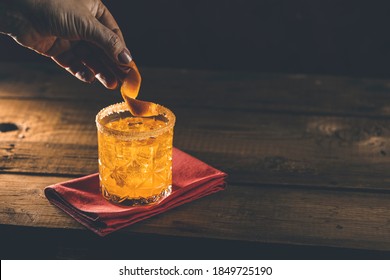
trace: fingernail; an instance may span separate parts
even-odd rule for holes
[[[94,80],[94,77],[89,73],[84,71],[80,71],[76,73],[75,76],[79,79],[85,82],[90,83]]]
[[[125,73],[128,73],[131,69],[129,66],[125,65],[120,65],[118,66],[121,71]]]
[[[128,49],[127,51],[126,47],[121,53],[120,52],[118,56],[118,60],[121,64],[125,64],[125,65],[129,64],[132,60],[132,58],[129,51]]]
[[[96,74],[95,76],[99,81],[100,82],[107,88],[108,88],[108,83],[105,77],[100,73]]]
[[[117,79],[113,77],[108,79],[107,77],[100,73],[99,73],[95,76],[106,88],[111,89],[115,89],[117,87],[118,83]]]

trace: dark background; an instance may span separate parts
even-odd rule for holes
[[[136,1],[132,0],[106,0],[104,2],[117,20],[123,32],[128,46],[139,66],[252,71],[261,72],[312,73],[350,76],[386,78],[390,77],[390,4],[385,1],[303,0],[167,0],[163,1],[151,0]],[[48,59],[24,49],[5,36],[0,36],[0,61],[43,61],[47,63]]]
[[[106,4],[119,23],[129,48],[140,67],[165,67],[241,71],[322,74],[390,79],[390,6],[389,1],[301,0],[105,0]],[[2,225],[1,252],[8,258],[38,258],[92,258],[129,257],[125,248],[145,242],[164,248],[156,258],[177,257],[181,253],[186,258],[204,258],[205,254],[210,258],[256,258],[316,258],[388,258],[388,253],[304,246],[239,243],[220,240],[203,241],[199,239],[191,242],[185,238],[134,235],[133,242],[128,243],[128,234],[116,233],[107,240],[129,245],[121,249],[102,247],[100,240],[83,232],[69,230],[18,228]],[[53,63],[50,60],[20,46],[6,36],[0,35],[0,61],[8,61]],[[56,244],[42,248],[48,235],[58,237]],[[149,253],[137,248],[134,258],[149,258]],[[20,242],[16,249],[9,240]]]

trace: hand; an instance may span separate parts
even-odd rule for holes
[[[16,42],[41,54],[50,57],[58,64],[79,79],[85,82],[91,82],[96,78],[106,87],[111,89],[116,88],[120,79],[129,69],[127,65],[132,61],[130,53],[126,47],[122,34],[114,18],[100,0],[0,0],[0,32],[11,36]]]

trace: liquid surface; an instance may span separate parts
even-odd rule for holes
[[[99,169],[101,188],[103,196],[112,201],[118,203],[122,203],[126,205],[140,205],[156,202],[170,193],[172,181],[171,169],[172,167],[172,148],[173,128],[155,137],[125,141],[107,133],[98,132],[99,150]],[[131,117],[124,117],[119,115],[115,115],[106,120],[105,127],[124,132],[134,132],[151,131],[167,125],[167,119],[163,116],[149,118]]]
[[[105,127],[113,129],[117,131],[125,132],[139,132],[150,131],[158,129],[167,126],[168,121],[163,115],[151,117],[123,117],[118,114],[119,118],[111,121],[105,124]]]

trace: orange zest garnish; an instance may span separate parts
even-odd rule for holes
[[[132,60],[129,66],[130,66],[130,71],[124,79],[120,90],[123,98],[129,108],[130,111],[133,116],[147,117],[154,116],[158,115],[158,105],[154,103],[145,101],[136,100],[140,89],[141,83],[141,76],[135,63]]]

